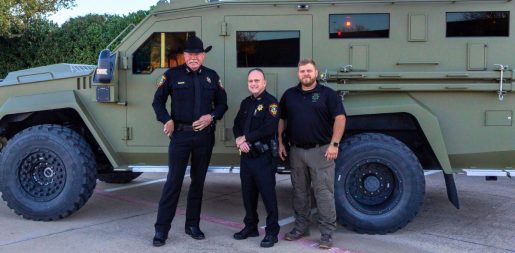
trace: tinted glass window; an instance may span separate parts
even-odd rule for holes
[[[195,32],[176,32],[172,33],[155,33],[149,37],[149,39],[138,48],[133,55],[133,74],[148,74],[159,68],[167,68],[176,66],[184,63],[183,50],[185,46],[185,42],[189,36],[195,35]]]
[[[339,38],[339,39],[352,38],[388,38],[389,36],[390,23],[389,18],[389,14],[333,14],[329,16],[329,37],[334,39]]]
[[[300,31],[237,31],[237,67],[296,67],[300,58]]]
[[[509,36],[509,12],[505,11],[500,11],[498,12],[452,12],[446,13],[447,28],[446,32],[447,37],[470,37],[475,36],[479,37],[498,36]]]

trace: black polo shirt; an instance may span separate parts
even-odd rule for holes
[[[286,131],[291,144],[304,146],[305,145],[324,145],[330,143],[332,138],[334,121],[335,117],[339,115],[346,115],[341,98],[334,90],[328,87],[318,84],[311,91],[302,91],[300,82],[298,85],[287,90],[283,95],[280,102],[281,119],[286,120],[287,124]]]
[[[246,140],[251,143],[258,141],[266,143],[275,138],[279,120],[279,111],[277,99],[266,91],[265,91],[257,97],[252,95],[246,98],[241,102],[239,110],[234,120],[233,132],[236,139],[237,138],[244,135]]]
[[[202,91],[200,97],[200,116],[208,114],[212,114],[215,120],[221,119],[227,109],[227,96],[218,75],[215,71],[203,66],[201,66],[197,71],[193,71],[184,64],[168,70],[164,73],[158,85],[157,91],[155,92],[154,99],[152,104],[158,121],[165,123],[173,118],[174,123],[190,124],[199,119],[194,115],[195,97],[195,89],[194,78],[198,78]],[[166,101],[170,95],[172,101],[170,113],[166,110]]]

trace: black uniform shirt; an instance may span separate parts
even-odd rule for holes
[[[309,91],[303,91],[300,83],[298,85],[287,90],[283,95],[280,102],[281,118],[287,121],[287,133],[291,143],[297,145],[324,145],[331,142],[333,126],[335,117],[339,115],[346,115],[341,98],[333,89],[319,84],[313,89]]]
[[[252,95],[244,99],[241,103],[240,108],[234,120],[234,124],[233,131],[235,138],[245,135],[246,141],[252,143],[258,141],[264,143],[268,142],[276,136],[279,119],[278,103],[276,98],[265,91],[256,98]]]
[[[171,119],[176,123],[189,124],[197,120],[199,116],[207,114],[213,115],[214,120],[221,119],[227,109],[227,96],[218,75],[215,71],[203,66],[201,66],[197,71],[193,71],[184,64],[167,70],[163,75],[154,96],[152,105],[158,120],[164,124]],[[195,97],[195,86],[194,82],[197,77],[202,88],[200,102],[200,115],[194,115]],[[169,114],[166,108],[166,102],[169,96],[171,96],[171,114]]]

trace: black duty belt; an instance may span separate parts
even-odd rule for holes
[[[174,127],[174,131],[181,131],[194,132],[198,132],[207,130],[211,129],[211,126],[208,126],[203,129],[199,131],[194,129],[192,125],[190,124],[186,124],[176,123]]]
[[[292,144],[292,146],[303,149],[306,149],[317,148],[328,144]]]
[[[177,123],[179,124],[175,124],[174,130],[177,131],[195,131],[192,125],[184,124],[183,124]]]

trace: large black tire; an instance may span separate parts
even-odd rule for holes
[[[14,136],[3,150],[0,159],[0,189],[3,199],[16,214],[21,215],[26,219],[48,221],[61,219],[72,214],[81,208],[91,196],[96,185],[96,165],[95,158],[88,143],[76,132],[68,128],[57,125],[38,125],[26,129]]]
[[[335,188],[335,199],[339,223],[346,227],[359,233],[376,234],[392,233],[406,226],[417,214],[422,204],[425,192],[425,180],[422,168],[419,161],[412,151],[404,144],[391,136],[375,133],[365,133],[356,135],[344,140],[341,146],[341,153],[336,161]]]
[[[138,177],[143,173],[140,172],[110,172],[106,173],[102,173],[98,174],[98,179],[103,182],[107,183],[116,184],[125,184],[130,182]]]

